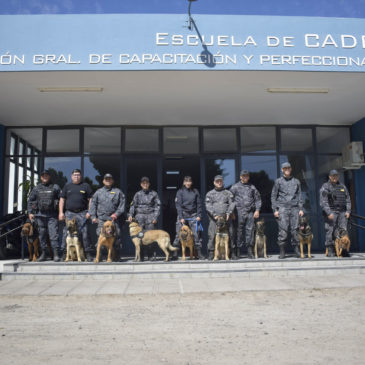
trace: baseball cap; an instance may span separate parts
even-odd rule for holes
[[[43,170],[40,175],[41,176],[46,174],[50,175],[50,174],[49,170]]]
[[[249,171],[247,170],[241,170],[240,175],[240,176],[245,175],[249,175]]]
[[[110,178],[113,179],[113,176],[109,173],[107,173],[104,175],[104,179]]]
[[[223,180],[223,176],[221,175],[217,175],[214,177],[214,181],[221,180]]]
[[[283,164],[282,162],[281,168],[291,168],[291,164],[288,162],[284,162]]]
[[[149,184],[150,181],[148,177],[145,176],[141,178],[141,183],[144,182],[148,182]]]
[[[338,175],[339,175],[338,171],[334,169],[329,172],[329,176]]]

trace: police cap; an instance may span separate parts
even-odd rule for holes
[[[49,170],[43,170],[40,175],[40,176],[45,175],[45,174],[50,175],[50,174]]]
[[[221,175],[217,175],[214,177],[214,181],[221,180],[223,181],[223,176]]]
[[[284,162],[281,166],[282,170],[284,168],[291,168],[291,164],[288,162]]]
[[[329,172],[329,176],[338,175],[339,175],[338,171],[334,169]]]
[[[148,177],[145,176],[141,178],[141,184],[142,182],[146,182],[150,183],[150,181]]]
[[[113,179],[113,177],[110,173],[106,173],[104,176],[104,179],[111,178],[109,179]]]
[[[241,176],[245,175],[249,175],[249,171],[247,170],[241,170],[240,175]]]

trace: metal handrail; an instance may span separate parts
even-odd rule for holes
[[[18,230],[24,226],[22,225],[19,226],[9,231],[7,231],[4,233],[0,235],[0,239],[17,230]]]
[[[352,216],[359,219],[364,220],[365,220],[365,217],[359,215],[355,213],[351,212],[351,216]]]
[[[0,230],[4,227],[12,222],[16,221],[20,219],[24,219],[22,218],[26,217],[26,214],[21,214],[20,216],[13,218],[10,220],[6,222],[0,224]]]

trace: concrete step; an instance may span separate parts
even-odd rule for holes
[[[273,277],[335,275],[346,274],[365,274],[365,254],[354,254],[349,258],[327,258],[323,255],[317,254],[313,259],[302,259],[288,258],[278,261],[277,256],[266,259],[253,260],[243,259],[235,261],[220,261],[216,262],[206,261],[173,261],[167,262],[161,261],[136,263],[129,259],[116,263],[108,263],[104,262],[97,264],[84,262],[56,263],[50,261],[39,263],[28,262],[25,260],[3,264],[2,280],[12,280],[16,279],[25,280],[83,280],[87,279],[98,280],[108,280],[137,277],[149,279],[162,278],[181,278],[248,277]]]

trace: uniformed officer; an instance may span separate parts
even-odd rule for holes
[[[351,202],[349,193],[345,185],[339,182],[339,175],[337,170],[331,170],[329,174],[329,181],[323,184],[320,190],[320,205],[323,212],[325,224],[326,238],[325,245],[328,249],[328,256],[331,257],[335,256],[334,249],[334,239],[333,234],[337,228],[347,230],[347,225],[351,210]]]
[[[208,243],[207,247],[208,251],[208,259],[212,260],[214,256],[216,228],[216,221],[220,215],[226,218],[229,234],[231,257],[233,259],[237,259],[235,251],[235,244],[233,237],[232,215],[235,205],[233,198],[233,194],[228,190],[224,189],[224,183],[223,178],[220,174],[214,177],[214,186],[216,187],[207,193],[205,199],[206,209],[209,217],[208,236]]]
[[[176,195],[175,204],[177,211],[176,236],[172,246],[179,247],[179,233],[182,226],[184,224],[188,225],[194,234],[194,244],[199,259],[205,259],[201,252],[202,244],[200,224],[201,226],[202,208],[200,195],[198,190],[192,187],[193,183],[191,176],[185,176],[184,179],[182,188],[178,190]],[[177,250],[172,255],[177,258]]]
[[[31,222],[35,219],[37,224],[40,244],[42,252],[37,261],[46,261],[47,234],[48,233],[54,256],[54,261],[56,262],[60,261],[58,254],[58,224],[57,215],[60,196],[60,187],[56,184],[52,184],[50,174],[48,170],[44,170],[40,176],[41,181],[31,192],[29,198],[27,207],[29,215],[29,219]]]
[[[133,198],[128,215],[129,223],[135,218],[143,230],[151,230],[155,229],[160,212],[161,203],[159,198],[157,192],[150,189],[150,181],[148,177],[142,177],[141,182],[141,190],[136,193]],[[152,251],[151,245],[149,245],[148,250],[148,259],[155,259],[156,253]]]
[[[276,180],[272,190],[271,198],[272,208],[276,219],[277,217],[279,231],[278,236],[278,244],[280,248],[280,254],[279,259],[285,258],[285,244],[287,240],[289,229],[291,233],[291,244],[293,245],[296,257],[300,258],[298,234],[299,216],[304,216],[300,181],[293,177],[291,165],[288,161],[282,164],[282,170],[283,176]]]
[[[69,220],[75,217],[80,235],[82,239],[87,261],[92,263],[93,259],[92,253],[93,249],[91,243],[88,230],[88,225],[87,223],[90,216],[88,211],[92,194],[92,190],[89,184],[85,182],[82,182],[82,177],[80,169],[73,169],[71,176],[71,183],[66,184],[61,191],[59,209],[59,220],[64,220],[65,216]],[[66,254],[66,240],[67,230],[65,226],[63,234],[62,248],[64,259]],[[65,213],[63,212],[65,207]]]
[[[260,194],[254,185],[249,183],[250,176],[248,170],[242,170],[240,174],[240,181],[233,185],[230,190],[234,197],[237,215],[237,232],[236,236],[237,256],[239,259],[244,242],[247,249],[248,258],[253,259],[254,257],[253,253],[254,229],[254,219],[259,218],[260,211],[262,203]]]
[[[108,173],[104,175],[103,182],[104,186],[96,191],[91,200],[90,213],[93,223],[97,223],[97,235],[99,236],[103,224],[108,220],[112,220],[116,230],[116,237],[114,245],[118,262],[120,258],[121,242],[121,235],[123,224],[123,220],[125,209],[125,197],[123,193],[120,189],[113,187],[114,181],[113,176]]]

